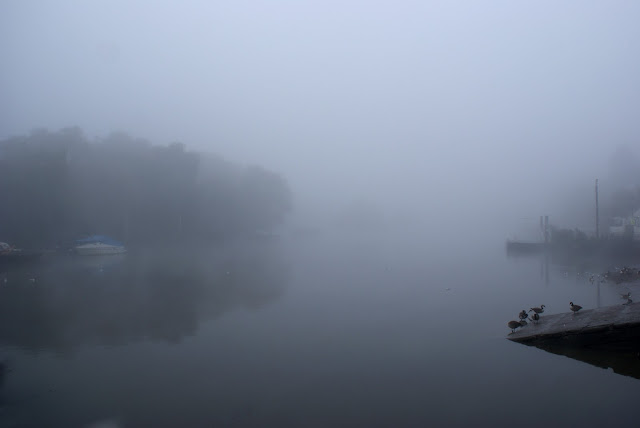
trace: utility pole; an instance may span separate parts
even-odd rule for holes
[[[550,235],[549,232],[550,232],[549,227],[549,217],[550,216],[546,215],[544,217],[544,234],[545,244],[548,244]]]
[[[546,243],[546,235],[544,227],[543,218],[542,214],[540,217],[540,232],[543,238],[545,243]]]
[[[598,240],[599,236],[599,214],[598,193],[598,179],[596,179],[595,182],[595,194],[596,214],[596,237]]]

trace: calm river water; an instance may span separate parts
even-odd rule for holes
[[[358,426],[377,427],[428,426],[638,426],[634,409],[640,397],[640,380],[507,340],[507,321],[517,318],[518,311],[545,303],[547,313],[567,312],[570,299],[586,308],[620,303],[617,285],[594,285],[570,267],[542,265],[538,258],[507,258],[502,241],[476,247],[435,243],[426,236],[399,234],[385,236],[328,234],[268,241],[229,244],[222,249],[131,252],[123,257],[89,258],[57,257],[0,274],[0,427],[85,427],[89,426],[150,427],[286,426],[313,427]]]

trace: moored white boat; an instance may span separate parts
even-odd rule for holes
[[[112,255],[125,253],[126,249],[123,244],[108,237],[100,235],[95,235],[84,239],[78,240],[75,250],[78,255]]]

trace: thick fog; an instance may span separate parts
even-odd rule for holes
[[[0,426],[128,427],[479,426],[539,425],[537,418],[522,418],[533,404],[549,426],[637,426],[638,366],[638,280],[637,218],[628,218],[640,205],[640,1],[356,0],[0,0]],[[562,346],[536,349],[506,339],[542,340],[545,333],[561,338]],[[599,180],[599,238],[595,240],[595,182]],[[552,233],[538,222],[548,214]]]
[[[313,227],[362,209],[387,223],[443,229],[442,224],[475,233],[490,231],[502,239],[516,229],[520,220],[546,214],[570,227],[590,227],[594,180],[599,177],[606,192],[616,147],[625,145],[637,154],[640,104],[640,3],[628,1],[509,2],[247,1],[15,1],[0,4],[0,50],[3,64],[0,79],[0,138],[26,134],[40,126],[55,131],[68,126],[79,126],[89,138],[102,138],[116,130],[163,145],[179,140],[191,151],[211,151],[237,163],[262,165],[283,175],[293,190],[296,226]]]

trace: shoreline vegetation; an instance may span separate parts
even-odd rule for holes
[[[563,229],[551,227],[548,242],[532,242],[513,240],[506,240],[506,251],[509,256],[520,256],[536,254],[550,255],[552,259],[562,264],[573,264],[590,261],[615,262],[619,264],[637,263],[640,252],[640,241],[635,240],[630,236],[618,236],[590,237],[584,232],[578,229]]]
[[[184,144],[155,145],[146,140],[134,138],[124,133],[113,133],[104,138],[88,139],[80,128],[74,127],[52,132],[42,129],[36,130],[27,135],[8,138],[0,141],[0,196],[3,206],[0,212],[0,240],[22,248],[44,249],[61,248],[81,237],[98,233],[111,236],[130,247],[166,244],[183,244],[204,245],[248,235],[271,232],[282,223],[292,208],[292,194],[287,182],[282,176],[261,166],[246,166],[230,162],[214,154],[189,151]]]
[[[577,272],[599,272],[603,274],[609,271],[614,271],[623,266],[637,266],[640,259],[640,245],[615,239],[609,240],[600,239],[577,245],[559,245],[551,243],[532,243],[508,241],[506,245],[506,253],[508,257],[541,257],[548,263],[558,266],[564,266]]]

